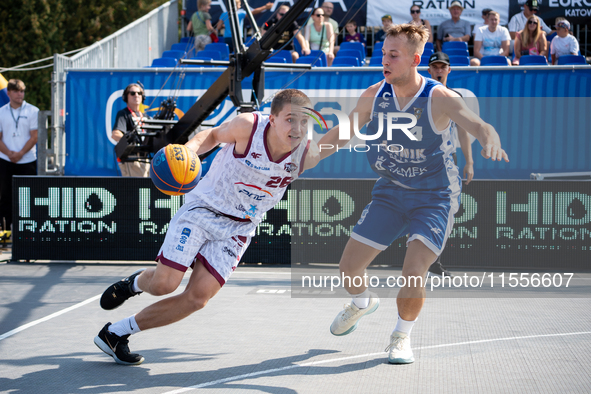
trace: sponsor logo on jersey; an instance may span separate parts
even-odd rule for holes
[[[288,172],[293,172],[297,170],[298,169],[298,165],[294,163],[286,163],[284,167],[284,170]]]
[[[244,162],[247,166],[256,170],[267,171],[271,170],[270,169],[270,167],[260,166],[258,166],[254,164],[248,160],[244,160]]]
[[[438,228],[431,228],[430,230],[435,233],[438,234],[442,233],[442,230]]]
[[[395,163],[391,163],[389,167],[389,170],[393,173],[403,177],[409,178],[413,178],[413,177],[422,175],[423,173],[427,172],[427,168],[421,167],[411,167],[405,168],[397,167]]]
[[[385,101],[384,101],[379,104],[377,105],[380,107],[384,109],[388,107],[391,104]]]
[[[192,231],[188,228],[183,228],[182,233],[182,235],[186,235],[188,237],[190,236],[191,232]]]
[[[244,219],[249,219],[256,216],[258,209],[256,205],[251,204],[249,209],[244,212]]]
[[[371,205],[371,201],[365,208],[362,213],[360,218],[357,223],[357,225],[361,225],[364,221],[369,211]]]
[[[272,193],[255,185],[250,184],[246,184],[242,182],[236,182],[235,185],[242,185],[249,188],[253,188],[267,194],[272,197],[273,197]]]
[[[259,201],[263,200],[266,196],[265,194],[260,195],[253,192],[251,192],[245,189],[243,189],[238,192],[244,194],[247,196],[257,201]]]
[[[236,253],[227,247],[225,245],[222,249],[223,252],[234,258],[238,258],[237,257]]]
[[[424,153],[425,149],[404,149],[399,152],[388,152],[389,157],[399,163],[422,163],[428,160]]]
[[[254,159],[257,159],[261,157],[263,155],[255,152],[252,152],[251,155]]]

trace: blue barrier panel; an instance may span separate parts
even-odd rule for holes
[[[588,153],[591,149],[591,139],[588,135],[590,121],[591,67],[554,67],[540,68],[516,67],[496,69],[492,67],[469,68],[453,68],[448,80],[449,87],[468,90],[478,97],[482,118],[496,128],[511,159],[511,163],[501,163],[484,160],[480,155],[480,146],[476,141],[473,146],[475,179],[528,179],[531,172],[565,172],[589,170]],[[181,114],[188,110],[191,106],[220,75],[220,69],[184,68],[185,77],[179,87],[180,70],[146,69],[112,71],[69,71],[66,82],[66,175],[104,176],[119,174],[114,153],[115,142],[109,138],[117,113],[126,106],[121,99],[122,91],[128,84],[139,80],[144,84],[147,97],[145,104],[152,115],[164,98],[177,93],[177,106]],[[357,69],[320,69],[303,72],[286,72],[266,71],[265,98],[259,98],[264,112],[269,112],[269,99],[277,89],[296,88],[304,91],[311,97],[357,97],[368,87],[383,80],[380,67]],[[339,151],[303,175],[309,178],[376,178],[363,155]],[[209,123],[218,124],[236,114],[231,102],[228,98],[208,119]],[[464,166],[463,156],[458,154],[460,170]],[[428,76],[424,68],[420,68],[420,74]],[[242,86],[251,87],[248,78]],[[250,97],[250,91],[244,91],[244,97]],[[558,100],[565,97],[572,99]]]

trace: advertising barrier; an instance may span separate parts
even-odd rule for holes
[[[14,260],[153,260],[162,244],[171,218],[183,203],[183,196],[167,196],[158,191],[149,179],[109,177],[18,177],[14,178],[13,254]],[[455,217],[455,224],[442,257],[445,264],[454,267],[491,268],[591,269],[591,181],[474,181],[463,189],[461,206]],[[371,198],[373,180],[349,180],[303,179],[293,183],[277,206],[267,214],[242,261],[247,263],[286,264],[337,263],[351,232]],[[406,247],[404,237],[397,240],[375,260],[374,264],[401,267]]]
[[[591,149],[591,139],[587,133],[591,115],[587,109],[591,107],[591,66],[577,68],[541,67],[481,68],[453,68],[448,80],[448,85],[478,98],[481,117],[496,128],[512,161],[506,164],[492,165],[480,157],[478,143],[473,146],[475,179],[529,179],[530,173],[589,171],[588,153]],[[188,68],[180,69],[148,69],[120,71],[69,71],[67,76],[66,135],[66,153],[65,174],[81,176],[115,176],[119,174],[114,151],[115,142],[110,137],[117,111],[126,107],[121,98],[122,91],[129,83],[140,81],[144,84],[147,97],[145,103],[147,113],[152,115],[166,97],[174,96],[181,114],[188,110],[220,75],[219,69]],[[380,68],[342,70],[317,69],[306,72],[267,72],[265,76],[265,98],[259,98],[262,111],[269,113],[271,96],[281,88],[299,88],[311,97],[358,97],[367,87],[384,79]],[[361,154],[356,156],[354,164],[345,155],[333,155],[316,168],[303,174],[308,178],[376,178]],[[236,109],[228,98],[208,119],[208,123],[219,124],[235,115]],[[419,68],[420,74],[427,76],[425,68]],[[250,97],[250,90],[244,90],[244,97]],[[251,86],[248,78],[242,86]],[[461,169],[464,163],[462,157],[458,163]],[[350,167],[353,172],[341,170]]]

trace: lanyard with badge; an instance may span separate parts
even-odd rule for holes
[[[18,110],[18,117],[15,118],[13,111],[11,106],[9,105],[10,112],[13,119],[15,123],[15,130],[13,133],[13,137],[21,136],[18,128],[20,119],[21,117],[22,109],[24,105],[20,106]]]

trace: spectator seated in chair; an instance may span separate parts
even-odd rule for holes
[[[488,15],[488,26],[481,27],[477,30],[474,42],[474,54],[475,58],[471,60],[470,64],[473,66],[480,66],[480,59],[485,56],[509,56],[510,38],[509,32],[506,27],[499,26],[500,21],[500,17],[498,13],[492,10]]]
[[[344,42],[359,42],[366,46],[366,41],[364,36],[358,32],[357,31],[357,25],[356,21],[352,20],[349,20],[345,26],[345,27],[347,34],[345,35]]]
[[[579,44],[577,40],[573,35],[569,34],[570,29],[570,25],[569,21],[565,19],[558,22],[557,27],[557,35],[551,42],[551,48],[552,64],[556,65],[560,56],[567,55],[579,55]]]
[[[514,48],[515,56],[513,62],[514,65],[518,65],[521,56],[530,55],[537,55],[546,56],[548,52],[547,48],[548,48],[546,37],[542,30],[538,19],[535,15],[531,15],[528,19],[526,26],[523,30],[517,33],[515,40]]]

